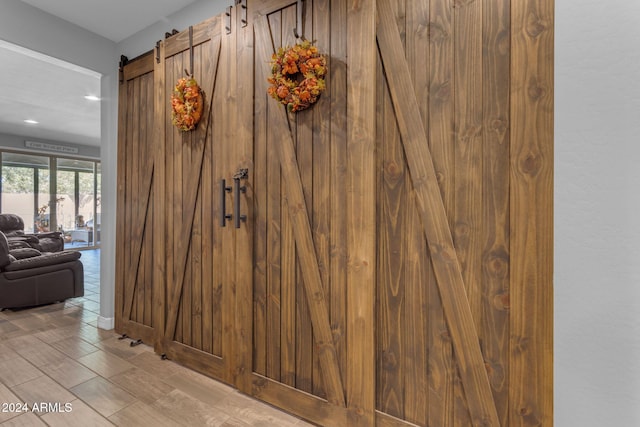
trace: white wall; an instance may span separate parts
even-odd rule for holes
[[[640,0],[574,0],[556,1],[555,104],[555,399],[556,425],[563,427],[640,427],[640,95]]]
[[[101,302],[99,322],[100,326],[109,327],[113,324],[115,276],[115,238],[117,134],[117,94],[118,60],[115,43],[111,41],[49,14],[20,1],[12,0],[0,0],[0,39],[101,73],[101,147],[102,187],[101,286]]]
[[[200,0],[167,17],[167,18],[148,27],[119,43],[117,46],[118,53],[127,56],[130,60],[154,48],[157,41],[165,38],[165,33],[170,32],[174,29],[181,31],[204,20],[224,12],[226,7],[234,4],[234,0]]]

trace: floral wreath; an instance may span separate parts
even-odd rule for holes
[[[300,111],[308,108],[318,100],[321,92],[325,90],[325,76],[327,72],[326,58],[318,53],[318,49],[306,39],[292,47],[279,48],[277,52],[273,54],[271,63],[272,67],[272,74],[267,80],[271,85],[268,89],[268,94],[275,99],[286,106],[289,111],[294,112]]]
[[[177,83],[171,96],[172,116],[172,124],[182,131],[189,131],[194,129],[201,118],[203,109],[203,94],[195,79],[187,73],[188,77],[180,78]]]

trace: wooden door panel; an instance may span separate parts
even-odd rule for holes
[[[312,391],[310,377],[313,367],[312,350],[314,346],[306,340],[313,337],[321,371],[322,379],[329,402],[344,407],[344,395],[337,357],[333,344],[327,303],[321,276],[308,212],[312,204],[308,182],[306,195],[303,177],[313,177],[308,173],[302,174],[301,161],[312,171],[312,164],[304,157],[308,154],[300,147],[310,143],[308,134],[304,143],[306,131],[300,131],[297,147],[295,147],[285,107],[278,105],[274,108],[274,121],[269,124],[270,130],[275,137],[282,177],[283,187],[280,194],[286,195],[286,208],[291,224],[293,240],[281,243],[291,245],[295,242],[302,289],[297,289],[296,306],[296,329],[301,329],[305,337],[296,336],[296,386],[305,391]],[[265,75],[269,68],[267,60],[274,51],[270,41],[274,28],[269,26],[269,22],[265,16],[254,23],[255,27],[257,43],[258,75]],[[305,323],[307,310],[313,330],[313,335]],[[292,281],[281,281],[281,286],[293,286]],[[278,336],[271,339],[279,340]],[[292,273],[290,279],[295,277]]]
[[[483,360],[475,323],[465,286],[460,260],[457,254],[428,145],[428,140],[420,112],[406,59],[403,54],[402,41],[394,19],[394,12],[385,1],[379,1],[378,5],[379,17],[377,36],[381,57],[402,140],[417,207],[431,256],[431,262],[439,291],[464,391],[454,402],[468,406],[472,424],[499,425],[498,418]],[[454,410],[454,419],[464,423],[464,410],[458,412]],[[460,224],[471,228],[475,224]],[[474,280],[468,286],[478,286]]]
[[[221,62],[231,60],[223,55],[223,42],[220,17],[216,17],[165,41],[165,84],[164,93],[170,94],[178,79],[185,76],[185,70],[192,72],[204,93],[204,109],[202,119],[194,131],[180,132],[171,123],[170,113],[166,113],[165,124],[168,156],[166,160],[166,211],[168,237],[166,247],[168,285],[167,289],[166,322],[161,351],[170,357],[224,381],[230,381],[231,373],[228,365],[233,344],[224,340],[224,323],[229,324],[228,313],[233,311],[231,284],[226,280],[224,264],[233,261],[224,257],[222,233],[226,230],[220,228],[218,219],[221,214],[220,200],[217,196],[221,190],[220,181],[224,176],[225,167],[219,142],[223,138],[220,129],[226,119],[224,113],[225,93],[217,90],[223,68],[218,68]],[[170,111],[168,95],[161,106]],[[193,42],[193,50],[188,48]],[[188,35],[191,31],[191,43]]]
[[[148,154],[159,148],[153,138],[154,100],[153,90],[154,80],[154,69],[152,57],[147,55],[125,65],[122,71],[122,80],[120,88],[120,119],[118,155],[119,163],[118,190],[118,246],[122,249],[117,256],[117,273],[118,281],[121,285],[116,292],[116,331],[153,344],[154,338],[154,278],[152,248],[154,243],[153,222],[153,179],[154,157]]]

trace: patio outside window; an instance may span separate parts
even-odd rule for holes
[[[25,223],[25,232],[40,232],[57,230],[63,232],[65,239],[65,248],[86,248],[100,246],[100,219],[101,215],[100,200],[100,190],[101,170],[99,161],[4,151],[0,151],[1,164],[0,181],[0,211],[4,213],[13,213],[22,217]]]

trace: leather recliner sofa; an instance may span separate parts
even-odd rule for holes
[[[6,235],[11,249],[24,248],[30,247],[38,250],[42,252],[58,252],[64,250],[64,239],[61,232],[50,232],[30,234],[24,232],[24,221],[19,215],[4,213],[0,215],[0,231]]]
[[[84,295],[84,272],[80,252],[74,251],[66,251],[44,254],[33,248],[21,248],[10,250],[8,240],[4,233],[0,232],[0,309],[24,307],[46,304]]]

